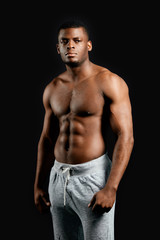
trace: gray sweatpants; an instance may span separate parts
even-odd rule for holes
[[[111,167],[111,162],[107,154],[91,161],[81,164],[67,164],[61,163],[55,160],[55,162],[50,174],[49,189],[49,194],[51,205],[51,213],[53,222],[54,236],[54,240],[114,240],[114,219],[115,203],[112,208],[108,213],[100,214],[93,212],[91,208],[88,208],[88,204],[89,204],[94,194],[100,190],[105,186]]]

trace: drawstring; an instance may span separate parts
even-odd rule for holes
[[[70,168],[69,167],[66,167],[66,168],[62,168],[62,173],[66,173],[67,172],[67,175],[65,180],[65,183],[64,183],[64,206],[66,206],[66,188],[67,188],[68,180],[70,179]],[[68,171],[68,172],[67,172]]]

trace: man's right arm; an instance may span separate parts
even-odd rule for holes
[[[51,108],[50,103],[50,86],[48,85],[45,90],[43,96],[43,102],[45,110],[45,112],[44,123],[42,132],[38,145],[37,164],[35,181],[34,188],[34,196],[35,204],[39,211],[41,212],[45,209],[49,207],[50,205],[48,198],[48,194],[43,190],[43,186],[47,176],[49,175],[51,167],[53,166],[54,162],[54,149],[55,145],[58,135],[58,120],[54,114]]]

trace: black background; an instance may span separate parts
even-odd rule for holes
[[[74,17],[79,18],[87,23],[92,32],[93,50],[90,55],[90,59],[96,64],[103,66],[116,73],[124,79],[128,85],[130,90],[130,95],[133,111],[134,133],[135,143],[130,162],[118,189],[115,222],[116,240],[143,239],[151,233],[150,219],[152,212],[154,190],[151,180],[152,167],[154,164],[154,151],[150,151],[154,141],[151,137],[151,133],[155,131],[151,116],[154,111],[151,100],[152,90],[151,81],[156,89],[152,71],[150,70],[153,59],[151,56],[155,43],[155,36],[156,26],[150,16],[155,13],[148,8],[146,9],[138,7],[128,6],[121,11],[118,7],[106,8],[104,13],[102,5],[100,10],[97,9],[79,13],[75,11],[70,14],[67,10],[62,13],[61,9],[56,7],[32,5],[28,6],[24,4],[24,6],[18,6],[20,11],[8,12],[4,21],[8,20],[8,26],[6,29],[6,35],[7,52],[4,59],[7,63],[7,68],[5,76],[6,109],[6,116],[5,140],[6,146],[4,154],[6,161],[7,169],[4,181],[6,184],[4,193],[7,204],[5,215],[5,221],[9,229],[5,231],[18,239],[39,239],[52,240],[52,226],[50,214],[40,215],[34,206],[33,193],[33,187],[35,174],[37,150],[37,146],[43,124],[44,111],[42,103],[42,96],[44,88],[52,79],[66,69],[57,54],[55,45],[57,41],[56,36],[57,27],[65,20],[69,17]]]

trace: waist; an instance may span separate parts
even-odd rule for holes
[[[63,170],[65,169],[69,169],[70,171],[70,175],[73,176],[86,175],[92,173],[96,173],[101,171],[105,171],[111,167],[111,161],[106,153],[100,157],[84,163],[76,164],[70,164],[58,162],[56,159],[53,167],[54,169],[54,170],[61,174],[63,174]]]
[[[100,156],[106,152],[106,148],[105,143],[102,136],[97,135],[84,137],[83,136],[75,135],[71,134],[68,138],[63,139],[59,137],[56,143],[54,151],[55,157],[59,162],[74,164],[81,164],[85,162],[89,161],[99,156]]]

